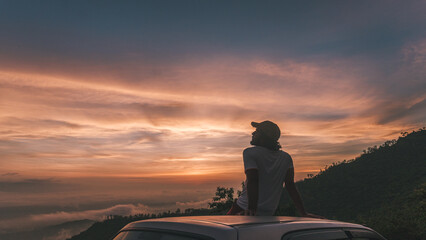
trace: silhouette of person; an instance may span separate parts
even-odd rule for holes
[[[289,194],[301,216],[306,217],[312,217],[321,218],[323,217],[312,214],[306,212],[301,198],[294,181],[294,170],[292,158],[287,152],[280,150],[281,146],[278,141],[281,134],[279,127],[274,123],[270,121],[264,121],[259,123],[253,122],[250,124],[257,129],[252,134],[252,139],[250,143],[253,147],[246,148],[243,152],[243,158],[246,180],[241,195],[233,204],[227,215],[245,215],[272,216],[275,212],[278,206],[284,184]]]

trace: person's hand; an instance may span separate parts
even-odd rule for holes
[[[302,215],[302,217],[317,218],[321,219],[325,219],[325,217],[322,217],[322,216],[309,213],[306,213]]]
[[[252,210],[248,209],[246,210],[245,210],[240,213],[241,215],[250,216],[255,216],[256,214],[256,210]]]

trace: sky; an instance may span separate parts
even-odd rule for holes
[[[28,226],[85,218],[100,219],[104,214],[115,213],[156,212],[175,208],[206,207],[217,186],[239,187],[244,178],[242,158],[243,149],[249,147],[252,132],[251,121],[271,120],[279,125],[282,132],[280,143],[293,158],[297,181],[317,172],[331,163],[355,158],[367,148],[398,137],[401,132],[414,130],[426,126],[426,2],[420,1],[193,1],[0,1],[0,212],[0,232],[10,231],[16,223],[24,223]]]

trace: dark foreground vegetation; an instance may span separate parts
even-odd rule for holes
[[[388,141],[381,145],[369,148],[357,158],[333,164],[327,167],[318,174],[305,179],[296,184],[309,211],[331,219],[353,222],[363,224],[376,230],[390,240],[404,239],[409,240],[415,240],[426,239],[426,128],[410,133],[405,133],[397,140]],[[93,224],[89,229],[70,239],[75,240],[102,240],[111,238],[116,232],[129,222],[150,218],[197,215],[216,215],[225,214],[232,204],[234,197],[234,189],[218,187],[216,194],[208,209],[187,209],[183,211],[179,209],[174,212],[166,212],[159,214],[145,214],[125,217],[119,216],[110,216],[104,221]],[[295,209],[284,191],[279,208],[275,215],[297,216]]]
[[[395,239],[426,239],[426,128],[412,133],[405,133],[397,140],[388,141],[379,146],[370,147],[356,159],[333,164],[315,176],[298,182],[297,186],[309,211],[329,218],[363,224],[373,228],[390,240]],[[294,208],[285,193],[277,214],[294,214]]]

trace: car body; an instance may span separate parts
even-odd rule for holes
[[[356,240],[386,240],[382,236],[371,229],[362,225],[331,220],[310,218],[271,216],[187,216],[181,217],[161,218],[137,221],[127,224],[116,236],[113,240],[134,240],[138,239],[149,240],[252,240],[266,239],[267,240],[341,240],[345,239]]]

